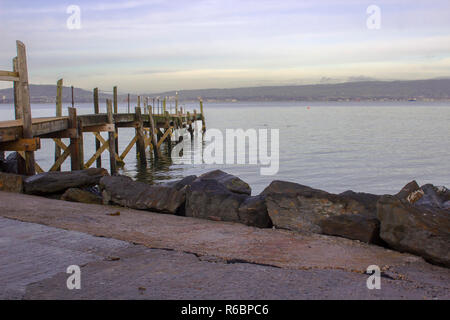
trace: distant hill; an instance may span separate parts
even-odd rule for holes
[[[293,86],[274,86],[221,89],[179,90],[180,101],[192,101],[200,97],[207,101],[333,101],[401,100],[415,99],[420,100],[450,100],[450,79],[432,79],[430,80],[400,81],[373,81],[351,82],[336,84],[324,84]],[[55,103],[56,85],[30,85],[31,103]],[[74,88],[75,102],[92,102],[93,98],[92,91]],[[9,103],[13,102],[13,94],[12,89],[1,89],[0,94],[0,102]],[[63,102],[71,102],[71,92],[70,87],[63,87]],[[151,97],[175,96],[175,90],[156,94],[141,94]],[[99,97],[100,101],[111,98],[113,94],[100,92]],[[128,96],[123,94],[118,96],[120,101],[126,101]],[[133,102],[137,99],[135,94],[130,97]]]

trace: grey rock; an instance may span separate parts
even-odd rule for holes
[[[379,242],[378,231],[379,224],[376,218],[376,213],[374,203],[378,196],[365,194],[358,194],[353,192],[349,192],[345,195],[338,195],[315,189],[295,183],[282,181],[274,181],[261,193],[266,196],[266,202],[269,215],[275,227],[302,232],[309,232],[340,236],[370,243]]]
[[[65,193],[61,196],[61,200],[84,203],[93,204],[102,204],[102,197],[98,196],[98,195],[83,189],[75,188],[70,188],[65,191]]]
[[[203,180],[214,180],[220,183],[226,187],[230,191],[234,193],[244,194],[251,195],[251,189],[249,185],[245,182],[239,178],[233,175],[227,173],[220,170],[216,170],[209,172],[202,175],[199,178]]]
[[[112,202],[112,203],[126,207],[143,210],[147,210],[164,213],[175,214],[183,214],[186,196],[186,185],[179,190],[175,187],[164,185],[151,185],[141,182],[137,182],[126,176],[108,176],[101,179],[99,184],[104,199],[104,203]]]
[[[378,208],[377,215],[381,223],[380,230],[380,237],[389,244],[389,246],[399,251],[412,253],[421,256],[430,262],[444,265],[450,268],[450,210],[429,206],[421,206],[412,204],[395,196],[383,196],[378,202],[377,206]]]
[[[45,195],[64,192],[70,188],[79,188],[93,186],[98,184],[101,178],[108,175],[107,170],[100,168],[91,168],[83,170],[63,172],[46,172],[28,177],[24,181],[24,192],[28,194]]]
[[[210,179],[205,180],[201,179],[197,179],[187,188],[186,199],[186,216],[200,218],[209,219],[219,221],[223,221],[240,222],[239,213],[239,208],[243,202],[247,199],[247,195],[231,192],[221,183],[216,180]]]

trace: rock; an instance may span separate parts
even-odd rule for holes
[[[402,188],[400,192],[395,195],[398,199],[405,201],[412,205],[421,206],[433,207],[440,208],[446,208],[445,202],[450,200],[450,190],[443,186],[438,187],[431,184],[427,184],[419,187],[416,181],[412,181]]]
[[[367,193],[359,192],[355,192],[351,190],[349,190],[339,194],[339,195],[347,197],[359,202],[365,206],[368,210],[374,212],[372,213],[376,213],[377,207],[376,208],[377,203],[381,196]]]
[[[23,191],[23,182],[24,176],[15,174],[9,173],[0,172],[0,191],[14,192],[18,193],[22,193]]]
[[[421,256],[430,262],[444,265],[450,268],[450,210],[429,206],[422,206],[412,204],[395,196],[384,196],[378,201],[377,210],[378,219],[381,221],[380,234],[381,238],[389,244],[389,246],[399,251],[412,253]]]
[[[203,180],[214,180],[220,183],[225,186],[228,190],[234,193],[244,194],[251,195],[251,189],[249,185],[245,182],[239,178],[233,175],[227,173],[220,170],[216,170],[209,172],[202,175],[199,178]]]
[[[350,214],[343,214],[345,215],[332,216],[319,222],[323,234],[344,237],[349,239],[362,241],[368,243],[373,243],[380,244],[381,242],[379,238],[379,221],[375,218],[368,218],[360,215]]]
[[[271,226],[271,222],[267,212],[264,196],[249,196],[251,190],[247,183],[236,177],[219,170],[215,170],[199,177],[187,188],[186,199],[186,216],[221,221],[237,222],[252,226],[263,228]]]
[[[414,180],[405,185],[395,196],[400,199],[405,199],[412,193],[420,189],[420,188],[416,181]]]
[[[193,182],[187,189],[186,198],[186,216],[200,218],[223,221],[240,222],[239,213],[239,206],[249,197],[246,195],[232,192],[217,180],[209,179],[204,180],[200,177]]]
[[[61,196],[61,200],[76,202],[86,203],[93,204],[102,204],[102,198],[97,195],[86,190],[81,189],[77,188],[70,188],[65,191],[65,193]]]
[[[188,176],[183,178],[183,179],[175,181],[173,181],[163,184],[162,185],[175,188],[175,189],[180,190],[185,187],[185,186],[190,185],[197,179],[197,176],[195,175],[192,175]]]
[[[251,196],[246,199],[240,206],[238,210],[239,222],[251,226],[262,228],[268,228],[272,226],[272,223],[268,214],[264,195],[259,195],[257,196]]]
[[[378,231],[379,224],[376,218],[376,214],[374,202],[378,196],[366,194],[360,194],[349,191],[342,195],[331,194],[324,191],[315,189],[295,183],[280,181],[274,181],[261,193],[266,196],[266,202],[269,215],[275,227],[302,232],[311,232],[339,236],[371,243],[379,242]]]
[[[441,207],[443,206],[443,202],[440,198],[440,197],[436,191],[437,187],[436,189],[432,184],[426,184],[420,188],[422,196],[417,200],[413,202],[415,205],[422,206]]]
[[[21,157],[18,152],[11,152],[4,160],[0,161],[0,171],[8,173],[11,173],[18,174],[19,170],[18,169],[18,161]]]
[[[174,187],[165,185],[150,185],[145,183],[133,181],[131,178],[124,176],[106,176],[101,179],[99,184],[104,199],[104,203],[111,202],[126,207],[143,210],[147,210],[164,213],[176,214],[180,215],[184,213],[184,208],[186,196],[186,190],[187,186],[182,187],[181,183]],[[176,188],[181,186],[180,190]]]
[[[54,171],[50,172],[46,172],[28,177],[24,181],[24,192],[30,194],[42,195],[65,192],[68,188],[79,188],[97,185],[101,178],[108,175],[107,170],[100,168],[91,168],[83,170],[63,172],[58,172]]]

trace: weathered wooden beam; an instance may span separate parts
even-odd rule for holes
[[[108,134],[109,140],[109,144],[110,164],[110,174],[113,175],[117,173],[116,160],[115,139],[115,132],[109,132]],[[113,125],[114,121],[113,112],[112,108],[112,104],[111,100],[107,99],[107,111],[108,123]]]
[[[98,88],[94,88],[93,94],[94,102],[94,112],[95,114],[99,114],[99,107],[98,92]],[[96,166],[97,168],[101,168],[102,166],[102,161],[101,157],[97,157],[96,160]],[[100,148],[101,146],[99,141],[96,138],[95,141],[95,147],[96,153]],[[91,165],[87,166],[90,167],[90,166]]]
[[[153,151],[155,158],[157,158],[161,156],[160,149],[161,148],[157,147],[157,138],[155,134],[155,126],[153,116],[152,109],[150,106],[148,109],[149,117],[150,133],[150,137],[153,147],[154,145]]]
[[[62,95],[63,83],[63,79],[61,79],[57,81],[56,103],[56,116],[61,118],[62,114]],[[54,157],[56,162],[58,158],[59,158],[61,154],[61,150],[60,146],[56,143],[55,144],[55,153]],[[60,167],[55,170],[60,171]]]
[[[138,138],[136,134],[127,146],[123,152],[120,156],[120,159],[123,161],[136,142]]]
[[[113,100],[114,114],[117,114],[118,112],[118,99],[117,86],[114,86],[113,89]],[[117,153],[119,149],[118,134],[118,128],[115,128],[116,135],[115,142],[115,149]]]
[[[70,146],[71,166],[71,170],[81,170],[80,163],[80,148],[79,139],[77,138],[71,138],[70,141]],[[77,130],[78,124],[76,109],[74,108],[69,107],[68,109],[69,113],[69,127]]]
[[[70,155],[71,149],[70,147],[65,150],[64,151],[62,155],[58,158],[52,166],[49,171],[56,171],[60,168],[62,164],[67,158]]]
[[[135,110],[135,120],[138,124],[135,129],[136,134],[137,138],[136,145],[136,150],[138,158],[139,158],[140,164],[145,165],[146,165],[145,141],[144,139],[143,126],[142,116],[140,107],[136,107]]]
[[[206,123],[204,115],[203,105],[203,101],[204,100],[200,99],[200,110],[202,125],[202,133],[205,133],[206,129]]]
[[[171,135],[172,129],[173,128],[168,128],[164,133],[160,140],[159,140],[157,144],[157,148],[160,148],[161,145],[164,141],[169,135],[170,133]]]
[[[83,126],[83,132],[115,132],[115,128],[116,129],[114,124],[103,124],[103,125],[85,126]]]
[[[97,160],[105,150],[109,148],[109,141],[105,141],[96,151],[92,157],[88,160],[84,166],[86,169],[90,167],[93,163],[93,162]]]
[[[14,71],[13,72],[9,71],[4,71],[0,70],[0,81],[19,81],[19,73]]]
[[[0,150],[5,151],[35,151],[39,149],[40,149],[40,139],[38,138],[30,138],[26,139],[19,139],[15,141],[7,142],[0,143]]]
[[[23,134],[23,138],[29,139],[33,138],[32,125],[32,120],[30,104],[30,99],[28,79],[27,61],[25,45],[22,42],[18,41],[16,42],[17,48],[17,64],[19,76],[19,87],[18,94],[20,98],[22,105]],[[36,171],[35,168],[35,159],[33,151],[25,151],[25,166],[26,164],[25,173],[28,175],[34,175]]]
[[[46,138],[53,139],[72,138],[79,138],[78,131],[76,128],[70,128],[60,131],[58,131],[50,133],[44,135],[40,135],[38,136],[42,139],[48,139]]]

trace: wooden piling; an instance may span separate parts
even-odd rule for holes
[[[18,95],[19,99],[22,104],[23,137],[23,138],[28,139],[33,139],[32,126],[32,120],[30,103],[30,99],[28,79],[27,61],[25,45],[21,42],[17,40],[17,64],[19,75],[19,84]],[[35,175],[35,159],[33,151],[25,151],[25,173],[28,175]]]
[[[57,85],[56,102],[56,117],[61,117],[62,115],[62,95],[63,83],[63,79],[61,79],[57,81]],[[54,156],[55,162],[58,160],[61,154],[61,148],[56,142],[55,144],[55,154]],[[62,169],[59,167],[54,171],[59,171]]]
[[[136,152],[138,156],[140,163],[144,165],[146,164],[145,142],[144,138],[143,129],[143,122],[142,118],[141,109],[140,107],[136,107],[135,109],[136,135],[137,138],[136,143]]]
[[[110,132],[109,130],[108,135],[110,162],[110,174],[113,175],[117,173],[116,163],[116,159],[115,138],[115,133],[114,131]],[[114,120],[112,104],[111,100],[107,99],[107,120],[108,124],[114,124]]]
[[[113,89],[113,98],[114,114],[117,114],[118,112],[118,99],[117,90],[117,86],[114,86]],[[119,149],[118,144],[118,129],[116,125],[115,132],[115,147],[116,153]]]
[[[203,101],[204,100],[200,99],[200,109],[202,125],[202,133],[205,133],[206,129],[206,123],[204,115],[203,106]]]
[[[128,98],[127,99],[128,105],[128,109],[127,110],[129,114],[130,112],[130,95],[128,92]]]
[[[99,105],[98,88],[95,88],[94,91],[94,98],[93,96],[94,102],[94,112],[95,114],[99,114]],[[101,168],[102,166],[102,160],[100,155],[96,160],[96,166],[97,168]],[[95,148],[97,153],[100,148],[101,148],[101,144],[99,140],[97,139],[95,139]],[[100,134],[99,131],[98,134]]]
[[[74,105],[74,88],[75,87],[71,86],[71,102],[72,108],[76,107]]]
[[[21,99],[21,95],[19,94],[20,82],[18,81],[14,81],[13,84],[14,103],[15,113],[15,119],[17,120],[22,119],[23,112],[22,109],[23,104]],[[25,159],[21,156],[17,157],[17,161],[18,173],[22,174],[26,174],[26,168]],[[19,72],[18,70],[18,66],[17,57],[16,57],[14,58],[13,59],[13,72]]]
[[[150,131],[150,137],[153,147],[153,151],[155,158],[157,158],[161,156],[160,152],[160,148],[158,146],[156,133],[154,120],[153,117],[153,113],[151,107],[149,107],[148,110],[149,115]]]
[[[80,146],[79,141],[78,134],[76,135],[78,136],[70,138],[70,144],[69,149],[70,147],[71,166],[71,170],[79,170],[83,167],[80,166]],[[68,108],[69,120],[69,128],[74,129],[76,129],[77,133],[78,133],[78,128],[77,113],[75,108],[70,107]]]

